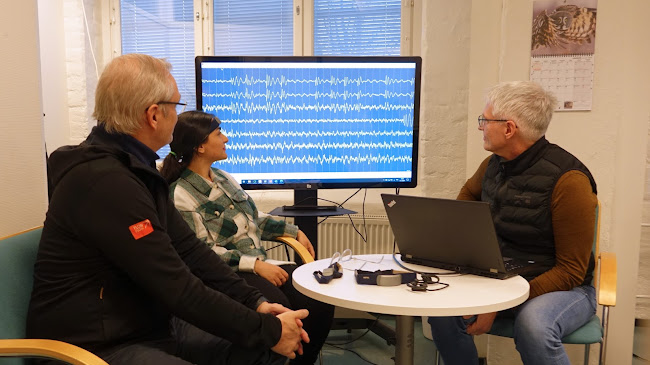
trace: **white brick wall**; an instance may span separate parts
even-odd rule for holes
[[[92,117],[94,105],[94,94],[97,78],[92,54],[88,40],[89,36],[84,21],[82,2],[85,7],[90,37],[93,41],[93,48],[97,56],[97,50],[102,48],[100,43],[102,38],[97,29],[101,29],[98,23],[99,17],[95,15],[98,11],[98,1],[80,0],[63,0],[65,45],[66,45],[66,66],[68,77],[68,100],[70,111],[70,144],[76,144],[84,140],[90,130],[96,123]]]

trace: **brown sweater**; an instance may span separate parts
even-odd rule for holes
[[[528,299],[553,291],[569,290],[583,283],[587,270],[594,237],[595,213],[597,198],[593,192],[589,180],[586,175],[581,172],[573,170],[566,173],[560,177],[552,193],[551,211],[554,234],[556,263],[553,268],[537,277],[530,282],[530,295]],[[457,199],[462,200],[481,200],[482,182],[490,157],[487,157],[481,164],[473,176],[469,178],[461,189]]]

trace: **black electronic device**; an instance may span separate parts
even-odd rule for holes
[[[318,205],[285,205],[282,207],[284,211],[336,211],[338,207],[334,205],[326,205],[322,206]]]
[[[416,280],[416,272],[399,271],[390,269],[388,270],[379,270],[373,271],[355,270],[355,279],[358,284],[386,286],[396,286],[402,284],[406,284],[415,280]]]

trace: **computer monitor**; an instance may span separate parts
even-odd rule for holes
[[[267,57],[197,56],[196,61],[197,109],[216,115],[222,122],[222,129],[229,138],[226,160],[215,162],[214,166],[228,172],[246,189],[277,189],[380,188],[415,187],[417,182],[421,57]]]

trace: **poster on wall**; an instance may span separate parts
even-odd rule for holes
[[[591,110],[592,104],[596,26],[597,0],[535,0],[533,4],[530,75],[530,80],[537,82],[545,89],[553,93],[558,99],[557,111],[568,111]]]

